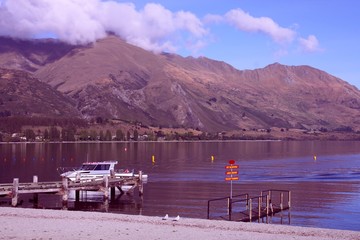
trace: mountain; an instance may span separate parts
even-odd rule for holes
[[[29,73],[18,70],[12,70],[0,68],[0,116],[37,116],[60,117],[66,115],[76,117],[80,117],[80,115],[76,109],[73,101],[51,87],[35,78]]]
[[[276,63],[260,69],[250,70],[237,70],[228,64],[203,57],[198,58],[186,57],[168,53],[156,54],[129,44],[114,35],[85,46],[72,46],[53,40],[35,40],[29,41],[0,38],[0,66],[29,72],[33,78],[38,80],[66,98],[68,104],[67,115],[72,115],[78,112],[84,118],[88,119],[97,117],[114,118],[131,121],[138,121],[148,125],[168,127],[190,127],[208,131],[279,127],[280,128],[325,129],[350,128],[360,131],[360,91],[355,87],[342,80],[310,66],[287,66]],[[55,97],[49,96],[49,101],[55,101]]]

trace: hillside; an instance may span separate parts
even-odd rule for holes
[[[205,58],[182,57],[174,54],[156,54],[128,44],[115,36],[110,36],[91,45],[85,46],[71,46],[55,41],[21,41],[0,38],[0,66],[32,73],[34,77],[68,100],[61,101],[68,107],[63,110],[62,115],[73,115],[79,112],[83,118],[89,119],[99,117],[141,122],[148,125],[168,127],[187,127],[196,128],[206,131],[226,131],[239,129],[266,128],[277,127],[281,128],[324,129],[350,128],[360,131],[360,91],[346,82],[310,66],[287,66],[276,63],[260,69],[240,71],[225,63]],[[56,96],[48,96],[48,101],[57,100]],[[22,107],[20,103],[14,109]],[[46,115],[48,110],[41,113]]]
[[[23,71],[6,69],[0,68],[0,117],[11,116],[36,116],[59,117],[64,116],[80,117],[80,114],[76,110],[74,102],[49,86],[35,78],[29,73]]]

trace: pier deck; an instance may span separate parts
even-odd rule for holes
[[[19,183],[19,179],[15,178],[12,183],[0,184],[0,197],[8,197],[12,198],[12,206],[16,206],[18,201],[19,194],[36,194],[49,193],[58,194],[62,195],[62,200],[67,201],[68,199],[69,191],[74,190],[78,194],[79,191],[100,191],[104,193],[104,198],[107,199],[111,196],[115,194],[115,187],[119,189],[123,194],[122,187],[127,186],[131,192],[136,186],[139,190],[139,194],[142,195],[143,193],[143,189],[142,172],[140,171],[138,176],[129,177],[125,177],[105,176],[102,178],[96,178],[91,180],[81,181],[71,181],[64,177],[62,181],[48,182],[37,182],[37,176],[34,175],[33,182],[29,183]]]

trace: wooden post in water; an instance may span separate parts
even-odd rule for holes
[[[63,202],[67,202],[68,200],[68,192],[69,194],[68,185],[68,179],[65,177],[63,177],[62,180],[62,190],[63,194],[62,198]]]
[[[110,197],[113,201],[115,198],[115,187],[111,187],[110,190]]]
[[[18,200],[18,194],[19,182],[19,178],[14,178],[13,181],[12,197],[12,205],[13,207],[17,206]]]
[[[143,186],[142,175],[142,171],[139,171],[139,196],[142,196],[143,194]]]
[[[262,200],[261,202],[262,197],[261,195],[258,199],[258,221],[260,224],[261,212],[261,204]]]
[[[103,179],[104,189],[104,198],[107,199],[109,198],[109,176],[104,175]]]
[[[33,177],[33,183],[36,185],[38,182],[38,177],[39,176],[35,175]]]
[[[266,195],[266,214],[268,217],[269,213],[269,195]]]
[[[290,210],[291,204],[291,191],[289,191],[288,194],[288,207]]]
[[[249,202],[249,220],[251,223],[252,219],[252,200],[250,197]]]
[[[228,207],[229,221],[233,220],[232,219],[232,200],[229,196],[228,201]]]
[[[77,203],[80,199],[80,190],[75,190],[75,200]]]
[[[283,193],[282,191],[280,194],[280,209],[282,212],[283,208],[283,202],[284,198]]]
[[[110,197],[112,200],[115,199],[115,187],[116,186],[110,188]],[[116,178],[115,177],[115,173],[114,169],[111,169],[110,172],[110,179]]]
[[[33,200],[34,206],[37,206],[38,202],[38,193],[34,193],[33,196]],[[35,187],[38,183],[38,176],[34,175],[33,178],[33,185],[35,185]]]

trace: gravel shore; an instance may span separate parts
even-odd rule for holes
[[[148,240],[157,239],[167,239],[171,240],[184,239],[188,240],[192,239],[211,240],[215,240],[224,239],[228,240],[237,239],[265,240],[270,239],[284,240],[291,239],[308,240],[335,239],[350,240],[360,239],[360,232],[313,228],[253,223],[245,223],[185,218],[181,218],[177,221],[173,220],[175,216],[171,216],[166,220],[162,220],[162,217],[155,217],[106,213],[72,211],[32,209],[2,207],[0,210],[0,239],[85,239],[89,240],[96,239],[144,239]]]

